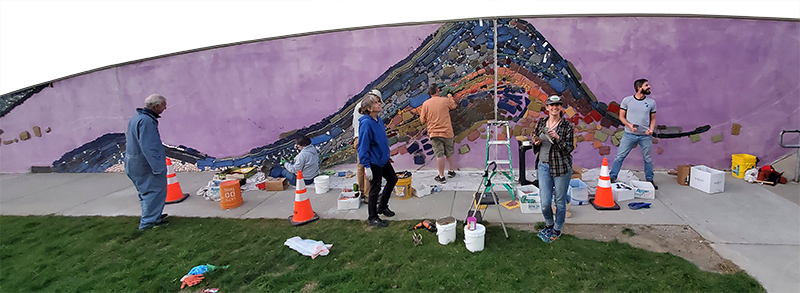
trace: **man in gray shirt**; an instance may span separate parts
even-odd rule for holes
[[[653,171],[652,142],[652,134],[654,133],[656,125],[656,101],[648,96],[651,92],[649,82],[645,79],[639,79],[634,82],[634,87],[636,91],[634,95],[625,97],[620,104],[620,112],[619,117],[625,128],[624,133],[619,145],[610,173],[610,177],[613,183],[615,181],[621,168],[623,162],[629,153],[637,144],[641,147],[644,161],[644,168],[646,181],[652,183],[655,189],[659,189],[653,181],[654,177]]]

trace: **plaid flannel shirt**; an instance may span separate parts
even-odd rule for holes
[[[562,118],[562,120],[556,128],[556,132],[560,138],[560,139],[553,138],[553,144],[550,149],[549,158],[550,172],[552,177],[556,177],[565,175],[572,170],[572,157],[571,153],[574,149],[574,127],[572,123]],[[546,132],[546,122],[549,120],[549,116],[538,120],[534,134],[537,138],[541,134]],[[540,145],[534,145],[534,153],[538,154],[541,147]],[[536,161],[536,165],[538,165],[539,159],[537,155]]]

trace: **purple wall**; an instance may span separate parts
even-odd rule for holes
[[[600,101],[608,103],[614,101],[621,102],[622,97],[633,94],[633,81],[638,78],[648,78],[652,87],[652,95],[658,104],[657,123],[666,125],[683,127],[685,131],[707,124],[712,126],[711,130],[701,135],[702,141],[692,143],[689,138],[663,139],[653,146],[664,149],[662,155],[655,155],[655,166],[663,168],[674,168],[679,164],[704,164],[718,168],[730,168],[731,153],[748,153],[760,157],[763,162],[770,162],[791,151],[779,146],[779,132],[784,129],[800,129],[800,22],[706,18],[626,18],[611,18],[528,19],[559,51],[564,58],[571,61]],[[596,151],[589,151],[591,144],[579,144],[575,162],[587,166],[601,164]],[[643,164],[640,152],[634,149],[625,161],[627,167],[642,169]],[[731,136],[732,123],[742,124],[741,135]],[[711,136],[722,133],[723,141],[712,144]],[[611,159],[617,153],[612,146]]]
[[[341,108],[347,100],[360,92],[390,67],[406,57],[440,26],[431,24],[339,32],[252,43],[162,58],[100,71],[56,82],[0,119],[1,140],[8,141],[34,126],[53,128],[50,133],[0,147],[0,172],[27,172],[30,166],[48,166],[64,154],[106,133],[124,132],[126,122],[147,95],[159,92],[167,97],[169,105],[161,122],[161,133],[165,144],[190,146],[215,157],[235,156],[276,141],[280,133],[311,125]],[[790,151],[777,146],[780,129],[800,129],[800,22],[706,18],[680,18],[584,17],[569,18],[527,19],[564,58],[572,62],[600,101],[610,103],[632,93],[632,82],[637,78],[648,78],[653,88],[653,96],[658,102],[657,123],[688,128],[710,124],[711,130],[703,134],[700,142],[692,143],[688,138],[662,139],[653,147],[662,147],[663,153],[654,157],[657,168],[673,168],[679,164],[705,164],[718,168],[729,168],[731,153],[751,153],[769,162]],[[588,143],[580,143],[575,154],[575,163],[587,167],[599,166],[600,156]],[[455,158],[463,167],[483,167],[483,145],[479,140],[471,144],[472,152]],[[626,159],[626,166],[636,169],[643,166],[637,149]],[[396,160],[398,169],[414,167],[408,155]],[[731,136],[732,123],[742,124],[741,135]],[[722,142],[712,144],[711,135],[723,134]],[[617,153],[613,146],[610,157]]]
[[[64,154],[106,133],[124,132],[126,123],[150,93],[159,93],[168,98],[168,107],[160,121],[161,136],[165,144],[191,146],[213,156],[220,157],[240,155],[255,147],[274,142],[281,133],[316,123],[323,117],[341,108],[345,101],[358,93],[387,69],[415,50],[426,37],[437,29],[439,24],[357,30],[283,39],[228,47],[162,58],[92,73],[61,81],[35,95],[0,119],[0,127],[4,132],[0,138],[8,140],[35,126],[52,128],[52,132],[27,140],[0,147],[0,172],[27,172],[31,166],[49,166]]]

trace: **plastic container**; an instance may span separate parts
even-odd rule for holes
[[[583,201],[572,199],[571,200],[570,204],[574,206],[578,206],[589,205],[590,202],[588,201]]]
[[[438,239],[440,244],[445,245],[455,241],[456,237],[456,223],[454,220],[452,223],[441,225],[439,221],[436,222],[437,233]]]
[[[581,180],[577,179],[571,179],[567,192],[567,196],[576,201],[588,201],[589,199],[588,185]]]
[[[353,191],[355,192],[341,192],[338,198],[337,203],[337,210],[355,210],[359,209],[361,201],[360,200],[360,192]]]
[[[481,224],[476,224],[476,230],[469,230],[467,226],[464,227],[464,233],[465,237],[464,241],[467,249],[471,252],[476,252],[484,250],[485,240],[485,231],[486,233],[485,227]]]
[[[755,156],[747,154],[732,154],[732,163],[731,172],[734,177],[742,179],[746,171],[751,168],[755,167],[757,158]]]
[[[242,205],[243,201],[241,194],[241,189],[240,185],[239,180],[228,180],[221,183],[219,187],[220,189],[220,205],[222,209],[230,209],[238,207]]]
[[[477,219],[478,218],[472,217],[468,217],[467,220],[467,229],[472,231],[476,229]]]
[[[521,199],[522,198],[526,196],[538,196],[539,194],[539,188],[533,185],[523,185],[521,186],[517,186],[516,191],[516,196]]]
[[[326,175],[321,175],[314,178],[314,182],[316,194],[323,194],[328,192],[329,188],[329,183],[330,177]]]

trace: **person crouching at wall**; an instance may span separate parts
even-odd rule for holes
[[[535,130],[534,143],[534,151],[537,155],[537,170],[543,215],[547,226],[537,234],[544,242],[549,243],[560,237],[562,228],[565,221],[567,197],[567,191],[572,173],[572,157],[571,153],[574,149],[574,125],[563,118],[563,104],[559,96],[551,96],[546,101],[546,108],[548,116],[538,120]],[[553,218],[552,203],[554,199],[556,207],[555,219]]]
[[[295,157],[293,162],[289,163],[286,159],[282,158],[280,164],[284,167],[278,166],[274,167],[270,172],[271,177],[285,177],[291,185],[295,185],[297,180],[296,171],[302,171],[304,179],[305,185],[313,184],[315,178],[319,173],[319,163],[320,163],[318,150],[313,146],[312,146],[309,138],[305,136],[300,136],[295,141],[295,147],[300,150],[299,154]]]
[[[365,177],[370,183],[370,187],[368,199],[368,226],[387,227],[389,223],[379,218],[378,214],[382,214],[387,217],[391,217],[396,214],[388,208],[388,202],[398,179],[389,157],[390,153],[384,122],[378,116],[382,109],[381,99],[374,95],[367,95],[362,101],[358,112],[364,115],[359,120],[358,160],[365,169]],[[385,178],[387,182],[381,193],[381,178]],[[380,198],[377,197],[380,191]]]

